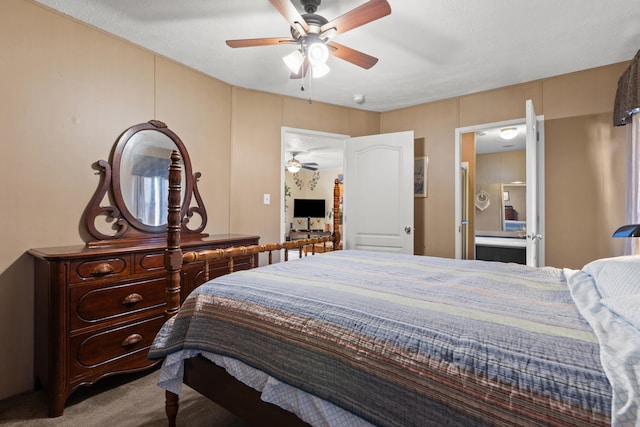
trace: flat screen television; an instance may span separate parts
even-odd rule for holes
[[[294,199],[294,209],[293,216],[297,218],[321,218],[325,217],[325,199]]]

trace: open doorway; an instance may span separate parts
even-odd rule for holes
[[[522,119],[492,123],[456,129],[455,175],[456,258],[514,262],[532,265],[544,265],[544,247],[541,241],[544,228],[544,211],[543,116],[537,117],[533,114],[532,120]],[[510,131],[514,135],[510,140],[499,135]],[[527,108],[533,110],[532,104],[528,101]]]
[[[343,220],[340,225],[343,247],[347,249],[365,249],[392,252],[413,253],[413,217],[414,181],[413,168],[414,138],[413,131],[355,137],[289,128],[282,128],[281,232],[286,240],[292,229],[300,227],[309,232],[303,234],[317,233],[319,225],[315,217],[313,224],[307,225],[306,218],[291,220],[296,206],[289,204],[294,197],[285,193],[289,171],[284,171],[294,149],[298,162],[311,164],[316,170],[291,185],[299,185],[307,190],[316,183],[313,173],[320,172],[319,180],[328,175],[331,191],[327,197],[331,204],[333,200],[333,182],[340,173],[336,170],[322,173],[322,156],[333,150],[342,155],[344,195],[339,211]],[[333,221],[328,215],[331,209],[327,208],[327,216],[320,220],[332,225]],[[308,193],[302,197],[310,198]],[[308,157],[302,154],[307,151]]]
[[[323,233],[327,224],[332,224],[333,185],[335,178],[342,176],[344,168],[344,158],[345,142],[350,136],[346,135],[283,127],[281,131],[281,195],[280,199],[281,225],[281,235],[284,240],[298,237],[302,238],[310,236],[305,230],[315,233]],[[294,217],[294,204],[296,200],[325,200],[325,209],[320,218],[320,213],[316,213],[317,217],[298,218]]]

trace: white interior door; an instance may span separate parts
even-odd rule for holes
[[[413,192],[414,138],[413,131],[402,132],[351,138],[347,140],[345,151],[343,224],[344,244],[345,249],[354,249],[413,254],[413,208],[414,196]]]
[[[526,261],[528,266],[544,266],[544,244],[543,240],[544,220],[544,206],[540,205],[544,202],[544,143],[543,121],[537,117],[531,100],[526,100],[526,166],[527,188],[526,194],[527,226]]]

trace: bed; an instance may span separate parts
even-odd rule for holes
[[[640,257],[621,257],[594,261],[580,270],[529,267],[521,265],[348,250],[329,252],[225,275],[199,287],[179,306],[179,264],[200,255],[179,252],[179,215],[171,214],[171,195],[170,189],[169,239],[167,253],[168,285],[168,319],[149,352],[150,358],[164,358],[159,385],[166,390],[169,425],[175,425],[179,391],[183,382],[256,425],[371,426],[513,425],[639,426],[640,320],[637,308],[640,303]],[[239,252],[266,250],[266,246],[235,250]]]

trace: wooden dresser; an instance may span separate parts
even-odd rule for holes
[[[83,385],[90,385],[100,379],[114,374],[138,371],[150,368],[159,362],[147,359],[147,352],[156,334],[164,322],[166,272],[163,260],[165,245],[159,243],[135,246],[84,247],[79,246],[33,249],[28,252],[35,257],[35,384],[47,390],[50,417],[62,415],[66,400],[73,391]],[[231,235],[208,236],[181,244],[183,251],[220,248],[258,244],[259,236]],[[201,263],[185,265],[182,274],[182,301],[190,291],[204,282]],[[209,265],[210,279],[229,272],[227,263]],[[234,262],[234,270],[248,269],[250,260],[249,256]]]

